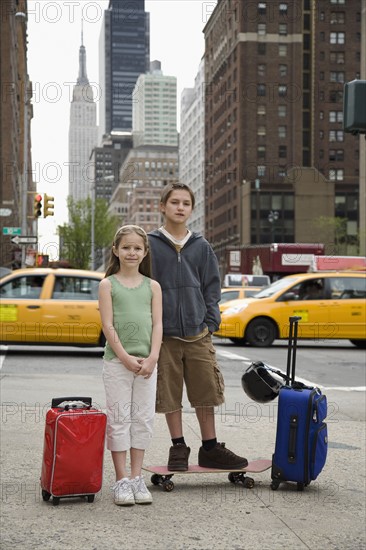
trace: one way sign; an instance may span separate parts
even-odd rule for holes
[[[37,244],[38,241],[37,236],[17,236],[19,235],[15,236],[11,239],[11,242],[18,245],[33,244]]]

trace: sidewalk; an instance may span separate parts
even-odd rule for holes
[[[329,441],[328,461],[321,475],[302,492],[297,492],[295,484],[282,484],[277,491],[270,490],[270,471],[253,475],[256,483],[253,489],[231,484],[225,473],[174,476],[175,488],[170,494],[158,486],[152,486],[149,473],[145,477],[155,500],[151,506],[116,507],[113,503],[109,487],[113,481],[113,469],[109,452],[105,454],[104,482],[102,491],[91,505],[82,499],[61,500],[58,507],[42,501],[39,485],[43,443],[44,415],[47,409],[32,407],[14,401],[16,380],[5,378],[2,389],[1,448],[2,463],[1,474],[1,548],[5,550],[73,549],[118,550],[122,549],[177,550],[221,549],[275,550],[279,549],[362,550],[366,548],[365,525],[365,421],[348,421],[335,413],[328,418]],[[276,424],[274,416],[257,404],[250,405],[242,398],[247,416],[243,417],[240,407],[232,411],[222,408],[217,411],[218,440],[225,441],[228,447],[251,460],[258,458],[271,458],[274,446]],[[163,415],[157,415],[153,443],[147,454],[145,463],[165,463],[170,442]],[[192,449],[191,462],[196,462],[200,437],[195,415],[184,409],[185,438]],[[95,399],[104,399],[96,390]],[[328,394],[328,400],[336,399]]]

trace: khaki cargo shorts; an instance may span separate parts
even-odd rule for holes
[[[224,401],[224,380],[216,359],[216,353],[209,333],[201,339],[189,342],[173,338],[164,337],[158,362],[158,370],[156,412],[163,413],[169,413],[182,409],[183,383],[185,383],[188,400],[192,407],[215,406],[221,405]]]

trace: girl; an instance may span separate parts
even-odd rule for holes
[[[103,378],[106,394],[107,416],[107,447],[111,452],[116,475],[116,482],[113,486],[115,505],[125,505],[152,503],[152,497],[145,484],[141,471],[145,451],[151,440],[155,409],[156,387],[156,366],[162,339],[162,298],[160,285],[151,279],[150,254],[147,236],[144,230],[134,225],[126,225],[119,229],[114,238],[110,259],[106,274],[99,287],[99,306],[103,331],[107,341],[104,354]],[[130,453],[131,479],[127,476],[126,461],[128,449]]]

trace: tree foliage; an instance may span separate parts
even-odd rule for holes
[[[323,234],[328,236],[332,236],[332,243],[327,242],[329,249],[328,254],[331,250],[331,254],[341,255],[347,253],[348,236],[347,235],[347,218],[321,216],[314,220],[314,226],[318,229],[320,234]]]
[[[91,237],[92,215],[92,200],[88,198],[84,200],[76,201],[69,196],[67,202],[69,214],[69,223],[57,227],[60,238],[60,244],[62,259],[67,259],[74,268],[87,269],[90,267],[91,257]],[[94,249],[101,249],[111,246],[118,223],[117,218],[108,214],[108,205],[106,200],[102,199],[96,199],[94,206]]]

